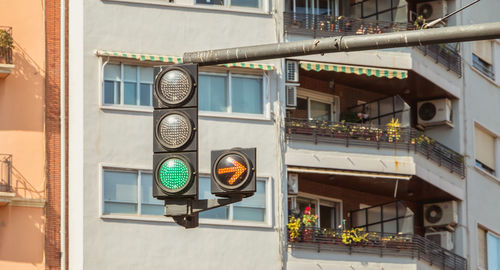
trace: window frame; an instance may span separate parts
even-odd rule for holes
[[[136,168],[128,168],[116,166],[100,165],[99,168],[99,202],[100,200],[99,209],[99,213],[100,217],[108,217],[121,216],[133,218],[136,217],[151,217],[155,218],[160,217],[164,217],[161,215],[152,215],[142,214],[141,211],[143,202],[142,201],[142,174],[147,173],[152,174],[152,169]],[[105,205],[106,202],[104,198],[104,171],[121,172],[137,173],[136,181],[137,187],[137,211],[135,214],[119,213],[104,213]]]
[[[489,269],[489,262],[488,255],[489,251],[488,249],[489,245],[488,240],[488,236],[490,235],[498,239],[498,240],[500,244],[500,234],[488,229],[489,228],[485,227],[478,223],[476,227],[477,228],[476,233],[477,233],[476,237],[476,241],[477,261],[477,265],[476,265],[478,269],[483,270]],[[485,252],[484,257],[485,261],[483,263],[485,264],[485,268],[479,266],[479,244],[480,246],[479,240],[479,236],[478,238],[479,233],[484,233],[484,250]]]
[[[313,101],[328,104],[330,105],[330,122],[338,122],[340,116],[339,112],[340,104],[340,100],[338,96],[319,92],[300,87],[297,87],[297,98],[306,99],[307,103],[307,119],[312,121],[311,114],[311,101]]]
[[[492,137],[494,141],[494,145],[496,145],[496,139],[497,140],[499,136],[495,133],[477,121],[474,121],[473,126],[474,127],[473,132],[473,151],[474,157],[473,155],[474,168],[480,172],[496,180],[496,181],[500,182],[500,177],[499,179],[498,175],[500,171],[500,168],[488,168],[492,170],[492,171],[489,170],[481,166],[482,162],[479,161],[480,164],[478,164],[478,160],[476,156],[476,147],[475,142],[477,134],[476,133],[476,128],[481,129],[486,133]],[[496,163],[496,159],[500,158],[496,150],[496,146],[495,146],[493,150],[493,155],[495,159]]]
[[[271,177],[257,177],[257,181],[264,181],[266,189],[265,192],[265,196],[266,200],[265,205],[264,222],[256,221],[233,220],[233,208],[234,204],[227,205],[229,206],[228,219],[223,219],[201,218],[199,220],[200,224],[215,225],[223,225],[240,226],[261,227],[265,227],[270,228],[273,226],[272,191],[272,182]],[[199,178],[208,178],[210,182],[210,175],[206,174],[200,174]]]
[[[234,9],[232,8],[241,9],[261,10],[264,10],[264,0],[255,0],[258,1],[258,5],[257,7],[243,6],[233,5],[231,4],[232,0],[225,0],[227,1],[221,0],[224,3],[222,4],[211,4],[197,3],[197,0],[192,0],[192,4],[195,6],[202,6],[219,7],[223,7],[229,9]]]
[[[239,72],[228,70],[221,70],[220,72],[212,70],[200,70],[199,75],[227,77],[226,85],[227,111],[217,111],[203,110],[199,107],[199,115],[201,116],[216,117],[233,118],[255,120],[270,120],[269,90],[268,75],[266,72]],[[262,81],[261,86],[262,91],[261,96],[262,113],[257,114],[247,113],[233,112],[232,105],[232,77],[244,78],[259,79]]]
[[[343,200],[335,198],[328,197],[314,194],[303,192],[299,192],[298,195],[291,197],[292,201],[292,203],[296,205],[296,199],[299,198],[304,198],[313,201],[316,206],[317,216],[318,214],[318,220],[316,223],[316,227],[320,228],[321,213],[320,209],[321,203],[322,200],[337,203],[339,206],[337,217],[338,217],[338,221],[336,221],[337,225],[342,225],[343,217]],[[332,229],[336,229],[338,228],[334,228]]]
[[[100,77],[99,96],[99,105],[101,109],[108,109],[119,110],[134,111],[151,112],[153,111],[154,79],[153,77],[151,82],[141,80],[141,68],[153,68],[153,65],[144,65],[127,61],[112,60],[108,60],[101,64]],[[106,80],[104,74],[106,66],[111,64],[120,66],[120,77],[118,81],[113,81],[115,86],[114,93],[114,101],[117,101],[116,94],[119,90],[119,103],[105,103],[105,84]],[[125,83],[130,81],[125,81],[124,74],[125,66],[131,66],[136,68],[136,80],[135,84],[136,88],[136,104],[124,104]],[[150,84],[150,105],[140,105],[141,85],[144,84]],[[119,89],[116,89],[116,85],[119,85]]]
[[[100,163],[98,167],[98,210],[98,217],[102,219],[111,220],[126,220],[150,222],[161,222],[174,223],[173,218],[157,215],[146,215],[132,214],[116,213],[104,214],[104,180],[103,173],[105,169],[117,171],[136,171],[140,170],[148,172],[152,172],[152,168],[142,167],[133,167],[109,163]],[[268,176],[258,176],[256,180],[265,181],[266,191],[265,197],[266,199],[265,207],[266,205],[265,222],[254,222],[250,221],[230,220],[200,218],[199,221],[200,225],[212,225],[229,226],[255,228],[273,228],[275,225],[275,221],[273,205],[274,205],[273,199],[274,197],[273,192],[274,190],[272,177]],[[202,172],[199,177],[210,177],[210,175]],[[140,192],[140,188],[138,188],[138,192]],[[138,196],[138,203],[140,199]]]

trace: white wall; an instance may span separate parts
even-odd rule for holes
[[[281,207],[281,178],[278,139],[278,131],[273,110],[266,120],[247,120],[201,116],[199,120],[199,167],[201,173],[210,173],[210,150],[238,147],[257,147],[257,176],[269,178],[271,218],[269,224],[233,226],[227,225],[202,225],[198,228],[187,230],[171,222],[170,218],[104,218],[100,216],[100,189],[99,185],[100,165],[152,169],[152,112],[106,110],[99,107],[101,88],[99,81],[101,60],[93,53],[99,49],[124,52],[180,56],[186,51],[277,42],[275,19],[266,12],[255,13],[226,11],[194,8],[179,8],[174,5],[156,5],[114,1],[89,0],[84,3],[84,73],[83,82],[84,127],[83,222],[83,269],[280,269],[281,265],[279,222],[274,216]],[[280,59],[266,62],[275,65],[277,70],[268,73],[271,77],[268,91],[269,107],[272,108],[277,96],[276,74],[280,71]]]

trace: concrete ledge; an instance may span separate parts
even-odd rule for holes
[[[0,62],[0,79],[6,78],[11,72],[15,67],[15,65],[11,64],[1,64]]]

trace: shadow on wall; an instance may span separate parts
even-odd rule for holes
[[[41,265],[43,262],[44,225],[43,208],[19,207],[8,206],[0,208],[0,268],[7,267],[8,262],[25,263],[33,265]]]
[[[16,66],[8,77],[0,80],[0,130],[13,130],[40,131],[44,131],[44,116],[45,70],[41,67],[44,65],[36,62],[23,48],[19,43],[15,42],[15,48],[13,51],[13,64]],[[51,77],[59,76],[57,73]]]
[[[16,193],[16,197],[19,197],[33,199],[43,199],[45,194],[45,189],[41,190],[37,190],[34,186],[32,186],[30,181],[25,178],[20,171],[16,169],[13,165],[12,170],[12,175],[11,184],[12,190]]]

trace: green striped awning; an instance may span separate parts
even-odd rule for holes
[[[408,78],[408,70],[389,69],[373,67],[355,66],[350,65],[332,64],[301,61],[300,63],[300,67],[305,70],[309,71],[313,70],[318,72],[323,70],[326,71],[340,72],[350,74],[363,75],[381,77],[391,78],[404,79]]]
[[[182,63],[182,58],[173,56],[156,55],[144,54],[133,53],[121,52],[110,51],[102,50],[98,50],[97,53],[98,56],[107,56],[125,58],[129,59],[133,59],[143,61],[152,61],[170,63]]]
[[[183,63],[182,57],[159,55],[142,54],[136,53],[119,52],[103,50],[98,50],[96,54],[99,56],[106,56],[123,58],[132,59],[143,61],[150,61],[170,63],[177,64]],[[233,67],[248,68],[253,69],[270,70],[274,70],[274,65],[257,63],[243,62],[239,62],[237,63],[222,64],[218,66]]]

